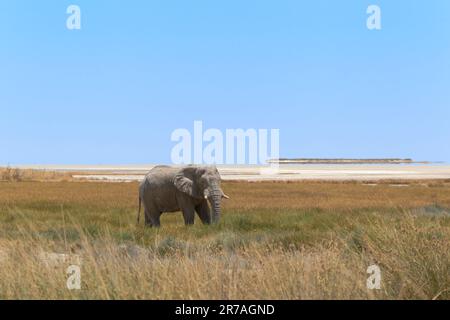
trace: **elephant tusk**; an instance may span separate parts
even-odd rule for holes
[[[222,197],[226,199],[230,199],[230,197],[225,194],[222,194]]]
[[[208,199],[208,196],[206,195],[204,195],[204,199]]]

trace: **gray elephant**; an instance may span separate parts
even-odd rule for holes
[[[160,227],[160,215],[164,212],[169,212],[182,211],[185,224],[190,225],[194,223],[194,217],[196,212],[204,224],[217,223],[219,220],[221,212],[221,204],[222,198],[229,198],[222,190],[220,185],[221,179],[217,168],[213,166],[209,167],[191,166],[178,168],[167,166],[157,166],[149,171],[139,186],[139,209],[137,219],[139,224],[141,205],[141,201],[144,205],[145,225]],[[208,204],[208,200],[211,205],[212,213]]]

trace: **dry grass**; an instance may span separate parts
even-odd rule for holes
[[[448,182],[408,182],[408,187],[391,186],[392,182],[371,186],[360,183],[303,182],[285,183],[225,183],[223,188],[233,198],[226,202],[222,222],[216,226],[202,226],[197,219],[194,227],[184,227],[180,213],[162,215],[162,229],[158,230],[135,226],[137,183],[43,182],[4,182],[0,184],[0,298],[113,299],[164,299],[168,298],[235,299],[450,299],[450,186]],[[68,261],[50,265],[42,262],[41,252],[77,254],[82,258],[81,270],[82,290],[68,290],[66,286]],[[382,270],[382,290],[367,290],[367,267],[375,262]]]
[[[70,173],[44,170],[27,169],[23,169],[8,167],[0,167],[0,181],[18,182],[25,181],[71,181],[72,177]]]

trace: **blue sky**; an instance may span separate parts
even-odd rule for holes
[[[169,140],[172,130],[179,128],[192,129],[194,120],[202,120],[205,128],[280,128],[280,157],[409,157],[419,160],[450,161],[450,0],[372,1],[225,0],[94,1],[90,0],[52,1],[15,0],[0,2],[0,105],[2,117],[0,128],[0,164],[56,164],[169,163],[171,150],[175,143]],[[381,7],[382,31],[366,29],[366,9],[371,3]],[[81,30],[68,30],[66,9],[71,3],[81,7]]]

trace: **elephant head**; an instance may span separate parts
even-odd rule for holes
[[[221,213],[221,204],[222,198],[230,198],[226,195],[225,195],[220,186],[221,180],[220,174],[215,166],[207,167],[188,166],[181,169],[176,175],[174,179],[174,184],[177,189],[197,199],[207,199],[211,205],[212,211],[212,222],[216,223],[219,221]]]

